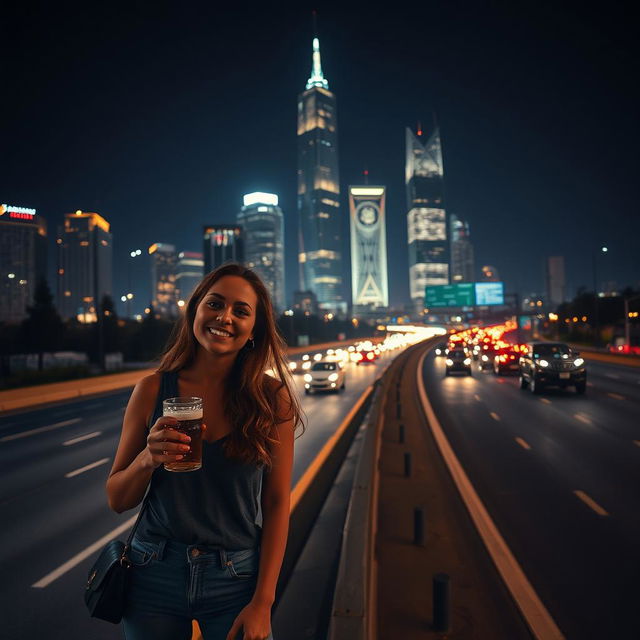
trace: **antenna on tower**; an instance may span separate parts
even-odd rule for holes
[[[417,134],[418,136],[422,136],[422,130],[421,123],[422,122],[418,121],[417,130]]]
[[[368,180],[369,172],[367,168],[365,168],[363,172],[364,177],[365,185],[368,185]]]
[[[313,33],[314,37],[318,37],[317,26],[317,12],[314,8],[312,11],[313,21]]]

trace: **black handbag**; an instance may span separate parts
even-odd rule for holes
[[[131,564],[127,556],[136,529],[147,504],[146,496],[137,518],[125,543],[118,540],[112,540],[103,549],[89,572],[84,594],[84,600],[91,617],[95,617],[116,624],[120,622],[124,612],[128,574]]]

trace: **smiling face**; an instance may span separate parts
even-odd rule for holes
[[[241,276],[228,275],[222,277],[212,285],[198,305],[193,324],[194,335],[200,346],[209,353],[221,355],[239,352],[253,336],[258,304],[258,298],[252,286]]]

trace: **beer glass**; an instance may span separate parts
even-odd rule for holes
[[[202,399],[197,397],[177,397],[163,400],[163,416],[178,419],[178,424],[171,428],[191,437],[190,443],[191,451],[182,453],[183,458],[173,462],[164,463],[164,467],[167,471],[180,472],[186,472],[198,470],[202,465],[202,438],[203,404]]]

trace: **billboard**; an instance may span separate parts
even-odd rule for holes
[[[461,283],[446,285],[435,285],[427,286],[425,292],[425,308],[479,306],[504,305],[504,282],[478,282],[476,283]]]

